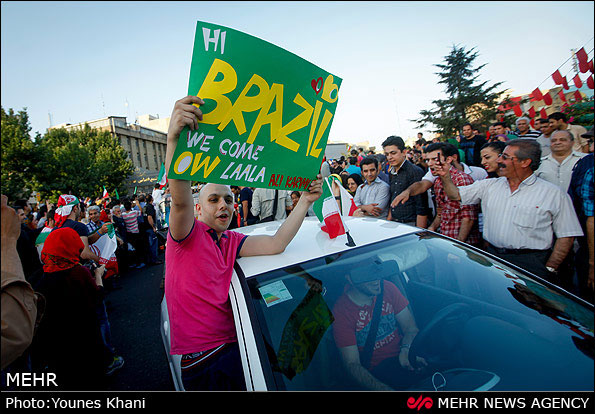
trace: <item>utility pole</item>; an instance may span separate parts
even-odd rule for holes
[[[578,59],[576,56],[576,49],[571,49],[572,65],[573,69],[575,73],[575,76],[579,74],[579,68]]]

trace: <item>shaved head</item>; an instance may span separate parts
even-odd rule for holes
[[[224,195],[228,194],[233,195],[230,186],[219,184],[211,183],[207,183],[200,189],[198,201],[199,201],[199,204],[204,204],[204,200],[211,194]]]
[[[206,224],[217,232],[219,236],[229,227],[233,216],[234,208],[234,196],[229,186],[220,184],[208,183],[200,190],[197,209],[198,213],[198,220]]]

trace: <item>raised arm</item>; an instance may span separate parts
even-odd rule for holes
[[[170,178],[168,180],[170,190],[171,198],[169,221],[169,230],[173,238],[177,240],[182,239],[190,233],[194,220],[194,204],[191,189],[191,182],[187,180],[174,179]],[[202,113],[196,105],[201,105],[205,102],[198,97],[189,95],[177,101],[172,112],[167,138],[167,145],[165,165],[166,172],[169,170],[178,141],[179,136],[183,128],[187,126],[192,130],[196,130],[199,126],[198,121],[202,119]]]
[[[425,192],[433,186],[433,182],[426,180],[421,180],[415,182],[402,192],[395,197],[391,203],[390,207],[396,207],[399,203],[404,204],[410,197],[418,195]]]
[[[248,237],[244,243],[240,251],[240,256],[246,257],[246,256],[269,255],[282,253],[297,233],[310,206],[319,198],[322,193],[322,177],[319,173],[317,180],[311,182],[308,192],[304,192],[292,212],[273,236],[264,235]]]

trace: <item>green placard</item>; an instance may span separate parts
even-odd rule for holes
[[[305,190],[318,173],[323,159],[329,132],[336,108],[341,79],[288,51],[250,35],[225,27],[198,21],[196,28],[188,94],[198,96],[206,102],[200,108],[204,115],[197,131],[192,131],[187,127],[182,130],[168,173],[169,178],[254,187]]]

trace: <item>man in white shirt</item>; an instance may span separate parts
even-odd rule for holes
[[[541,162],[539,168],[536,172],[537,176],[556,185],[561,188],[564,193],[568,191],[573,169],[577,162],[587,154],[573,150],[574,142],[574,138],[572,134],[569,130],[555,130],[550,137],[551,147],[551,154],[541,158]]]
[[[160,189],[160,185],[159,184],[155,184],[154,189],[152,192],[152,196],[153,200],[152,204],[154,205],[157,215],[157,227],[159,230],[162,226],[163,219],[161,209],[159,208],[159,204],[160,204],[163,198],[164,190]]]
[[[267,221],[282,220],[286,218],[287,216],[286,210],[291,208],[293,204],[288,191],[284,190],[267,189],[263,188],[258,188],[253,191],[251,211],[254,217],[259,217],[259,221]],[[277,197],[277,208],[275,212],[273,211],[275,196]]]
[[[518,139],[509,142],[500,157],[500,177],[477,181],[468,186],[455,187],[450,178],[449,163],[435,169],[436,173],[442,177],[444,188],[449,198],[468,204],[481,202],[484,219],[484,238],[488,243],[487,251],[528,270],[557,284],[566,284],[570,281],[562,280],[557,275],[558,269],[570,251],[575,238],[583,234],[569,195],[556,186],[537,177],[534,172],[540,165],[540,150],[538,142],[531,139]]]

